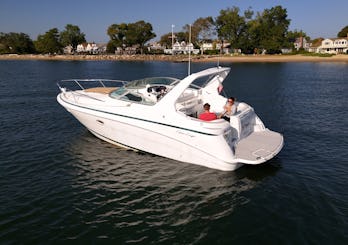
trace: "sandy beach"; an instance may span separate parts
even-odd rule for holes
[[[180,62],[188,62],[188,56],[180,55],[176,56],[166,55],[114,55],[110,54],[106,55],[35,55],[31,54],[25,55],[10,54],[6,55],[0,55],[0,60],[70,60],[98,60],[102,61],[104,60],[127,61],[157,61]],[[348,62],[348,55],[341,54],[328,57],[309,56],[299,55],[243,55],[233,56],[229,55],[219,56],[198,55],[191,56],[192,62],[218,62],[216,61],[225,62]]]

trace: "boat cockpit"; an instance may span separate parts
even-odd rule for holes
[[[128,83],[124,86],[115,90],[110,93],[110,97],[127,101],[148,105],[154,105],[170,91],[180,80],[174,78],[166,77],[155,77],[153,78],[146,78],[132,81]]]
[[[112,98],[134,103],[152,106],[157,103],[177,85],[182,81],[180,79],[168,77],[151,77],[128,82],[128,83],[112,92],[108,95]],[[179,112],[191,117],[197,118],[199,114],[203,111],[203,105],[205,101],[209,99],[209,103],[213,103],[214,101],[218,101],[214,111],[221,110],[226,99],[218,95],[216,89],[219,83],[219,75],[212,75],[214,76],[200,77],[199,79],[195,79],[182,93],[177,99],[175,103],[175,109]],[[216,98],[208,98],[216,93],[221,100],[216,100]]]
[[[175,87],[180,84],[182,80],[170,77],[150,77],[148,78],[140,79],[127,82],[122,81],[98,79],[86,80],[66,80],[62,81],[76,86],[76,89],[68,89],[60,83],[57,84],[62,91],[73,91],[72,94],[77,102],[78,97],[84,97],[100,101],[106,101],[103,96],[107,95],[111,98],[127,102],[150,106],[157,104],[161,100]],[[221,111],[226,100],[227,99],[217,94],[217,88],[222,79],[219,74],[210,74],[207,76],[201,76],[194,79],[178,96],[175,103],[175,108],[177,112],[182,113],[188,116],[197,118],[197,117],[203,110],[203,104],[208,101],[212,106],[212,111],[217,112]],[[78,100],[81,102],[87,100]],[[117,86],[118,84],[122,86]]]

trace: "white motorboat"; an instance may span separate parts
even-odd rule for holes
[[[237,103],[237,112],[231,117],[229,122],[223,119],[218,119],[211,121],[203,121],[197,118],[203,110],[203,106],[207,101],[211,106],[211,111],[218,114],[222,112],[227,99],[219,93],[218,88],[231,70],[226,67],[215,67],[192,74],[181,80],[176,78],[162,77],[147,78],[128,82],[112,80],[64,80],[57,83],[61,91],[57,97],[58,102],[64,107],[94,135],[108,142],[125,147],[146,152],[180,161],[204,166],[215,169],[227,171],[235,170],[244,164],[260,164],[274,157],[283,148],[283,135],[266,128],[251,106],[241,102]],[[71,90],[71,85],[77,86]]]

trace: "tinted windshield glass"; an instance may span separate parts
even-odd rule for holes
[[[110,93],[110,96],[115,98],[116,97],[117,97],[126,93],[127,92],[129,91],[124,87],[121,87],[117,89]]]
[[[126,85],[124,86],[127,88],[142,88],[149,84],[158,84],[169,85],[178,80],[174,78],[164,77],[155,77],[153,78],[146,78],[138,80],[135,80],[130,82]]]

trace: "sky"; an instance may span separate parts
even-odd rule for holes
[[[221,10],[236,6],[241,10],[240,15],[250,7],[256,13],[279,5],[286,9],[290,23],[289,30],[302,30],[313,39],[318,37],[329,38],[334,38],[341,29],[348,25],[348,0],[332,0],[328,1],[316,0],[170,0],[54,0],[0,0],[0,32],[6,33],[11,32],[20,32],[28,34],[32,40],[36,40],[38,36],[53,28],[63,31],[67,24],[77,25],[85,35],[88,42],[104,43],[108,42],[107,29],[111,24],[132,23],[142,20],[151,23],[156,36],[155,40],[159,40],[161,36],[172,31],[172,25],[174,25],[173,32],[181,32],[184,25],[191,24],[198,18],[211,16],[216,19]]]

